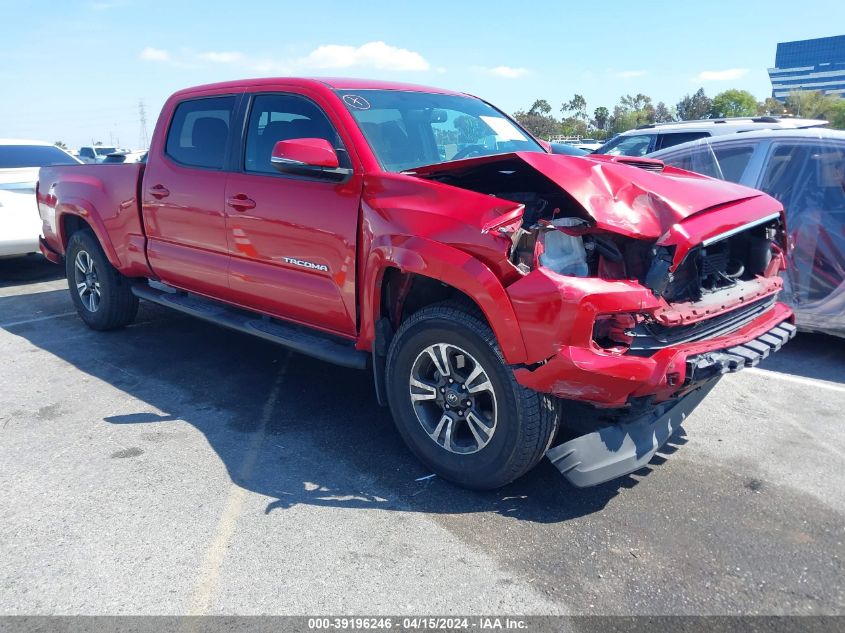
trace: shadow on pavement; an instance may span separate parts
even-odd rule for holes
[[[64,268],[50,262],[39,254],[19,257],[0,259],[0,288],[39,282],[50,281],[64,278]]]
[[[778,352],[760,363],[759,368],[772,371],[845,384],[845,338],[841,338],[823,334],[801,332]]]
[[[123,330],[103,333],[91,332],[75,317],[7,326],[7,330],[79,369],[129,394],[156,411],[143,410],[104,418],[109,424],[147,426],[139,441],[154,441],[180,419],[202,431],[237,485],[274,499],[266,507],[268,513],[301,504],[350,508],[374,508],[432,513],[495,512],[525,521],[555,522],[597,512],[622,489],[637,484],[633,476],[582,491],[569,485],[547,460],[515,483],[495,492],[478,493],[465,490],[429,475],[400,440],[389,413],[375,401],[369,372],[343,369],[301,356],[254,338],[217,327],[143,302],[137,323]],[[40,299],[65,302],[67,290],[56,290]],[[0,298],[0,314],[6,303],[34,299],[37,295]],[[268,411],[268,397],[278,383],[278,398]],[[178,450],[175,445],[163,444],[156,450]]]

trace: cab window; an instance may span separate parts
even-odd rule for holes
[[[235,96],[223,96],[185,101],[179,104],[175,110],[166,141],[166,154],[176,161],[184,165],[209,169],[223,169],[229,135],[230,125],[235,104]]]

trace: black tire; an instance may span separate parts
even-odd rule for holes
[[[464,487],[480,490],[494,489],[509,483],[524,474],[537,464],[548,448],[557,430],[560,416],[558,404],[551,398],[518,385],[511,368],[505,362],[492,331],[478,312],[455,303],[445,302],[424,308],[410,316],[399,328],[389,347],[386,366],[386,383],[389,405],[399,433],[416,456],[437,475]],[[480,392],[479,398],[487,398],[486,410],[495,412],[484,420],[492,423],[491,435],[470,432],[469,413],[483,405],[477,400],[461,412],[446,406],[450,389],[477,388],[479,379],[464,380],[469,370],[459,371],[462,355],[466,367],[480,366],[483,372],[479,380],[493,388]],[[441,380],[436,368],[424,391],[411,385],[411,378],[419,379],[422,366],[446,367],[459,384],[431,389],[430,380]],[[432,433],[433,420],[441,414],[453,418],[454,425],[447,423],[446,440],[438,424]],[[445,350],[446,357],[452,354],[453,363],[437,363],[431,353],[432,345],[434,350]],[[424,401],[413,404],[411,392],[427,394]],[[438,390],[437,403],[430,400]],[[465,389],[457,394],[464,394],[471,396]]]
[[[68,242],[65,258],[66,275],[72,300],[81,319],[91,328],[97,330],[110,330],[126,326],[134,320],[138,307],[138,299],[131,291],[129,280],[118,272],[107,259],[95,235],[88,230],[81,230],[72,234]],[[93,267],[88,273],[78,268],[78,259],[86,264],[90,261]],[[86,288],[80,289],[78,284],[87,284]]]

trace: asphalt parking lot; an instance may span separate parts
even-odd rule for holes
[[[845,340],[804,333],[759,368],[726,377],[648,468],[624,479],[584,491],[573,488],[545,461],[528,476],[497,492],[480,494],[459,489],[428,474],[401,443],[387,411],[376,406],[368,373],[337,368],[152,305],[142,305],[137,323],[122,331],[99,333],[88,330],[73,312],[61,271],[37,257],[0,264],[0,614],[378,614],[583,614],[845,614]]]

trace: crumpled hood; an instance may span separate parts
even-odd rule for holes
[[[425,178],[439,178],[454,173],[464,173],[481,168],[500,169],[504,175],[518,161],[532,168],[566,192],[593,218],[597,227],[632,237],[656,239],[677,223],[699,212],[733,202],[766,195],[753,189],[662,165],[656,161],[620,157],[555,155],[536,152],[520,152],[460,160],[417,168],[404,173]]]

